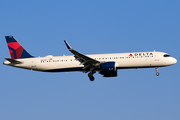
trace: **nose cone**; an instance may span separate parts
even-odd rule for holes
[[[176,64],[177,62],[178,61],[174,58],[172,58],[172,64]]]
[[[175,58],[171,57],[167,57],[166,59],[165,57],[165,64],[163,65],[170,66],[168,65],[173,65],[177,63],[177,60]]]

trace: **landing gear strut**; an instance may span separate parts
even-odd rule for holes
[[[88,73],[88,78],[89,76],[90,81],[94,81],[95,77],[94,79],[93,73],[89,72],[91,73]]]
[[[97,72],[94,71],[94,67],[90,67],[90,73],[89,71],[88,76],[90,80],[90,81],[94,81],[95,78],[94,78],[93,74]]]
[[[156,76],[159,76],[158,68],[157,67],[155,68],[156,72]]]

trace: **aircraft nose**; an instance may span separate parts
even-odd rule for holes
[[[172,64],[176,64],[177,62],[177,61],[174,57],[172,60]]]

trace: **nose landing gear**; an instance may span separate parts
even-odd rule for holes
[[[155,68],[156,72],[156,76],[159,76],[158,68],[157,67]]]

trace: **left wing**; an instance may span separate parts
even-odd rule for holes
[[[78,52],[73,49],[72,48],[64,39],[64,41],[69,51],[75,55],[76,56],[74,56],[76,60],[78,60],[82,65],[83,63],[84,67],[83,69],[86,69],[92,66],[96,66],[100,65],[101,62],[89,57]]]

